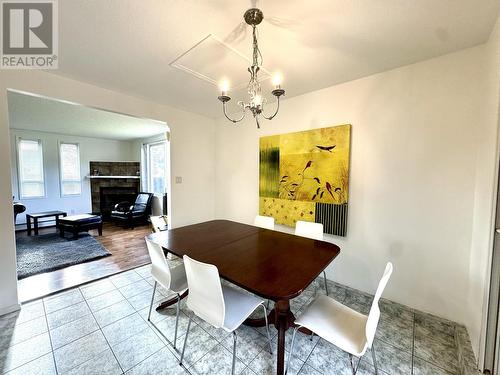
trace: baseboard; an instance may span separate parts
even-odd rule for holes
[[[16,224],[15,231],[16,233],[21,232],[27,232],[27,229],[26,224]],[[40,222],[39,227],[39,229],[46,228],[54,228],[56,227],[55,222],[48,225],[42,225]],[[33,231],[34,231],[33,227],[32,230]]]
[[[8,307],[0,308],[0,316],[2,316],[13,312],[16,311],[20,310],[20,304],[16,304]]]

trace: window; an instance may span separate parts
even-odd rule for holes
[[[147,161],[147,179],[148,191],[158,195],[163,195],[166,191],[166,144],[165,140],[160,142],[152,143],[145,145]]]
[[[60,143],[60,162],[61,194],[63,196],[81,195],[80,156],[79,158],[79,145],[72,143]]]
[[[18,156],[19,184],[20,194],[21,198],[36,198],[45,196],[44,174],[43,165],[43,157],[42,144],[40,140],[32,140],[22,139],[18,138]]]

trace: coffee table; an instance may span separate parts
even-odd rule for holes
[[[34,213],[26,214],[27,228],[27,233],[29,237],[31,235],[32,227],[32,220],[33,222],[34,232],[35,236],[39,234],[39,219],[49,217],[55,217],[56,223],[56,228],[58,224],[58,220],[60,216],[64,217],[68,216],[66,212],[62,211],[54,210],[56,211],[49,211]]]
[[[91,229],[98,229],[99,236],[102,236],[102,217],[98,215],[86,214],[82,214],[78,215],[68,216],[58,220],[58,227],[60,232],[60,236],[64,237],[65,230],[73,234],[73,238],[77,239],[79,233],[84,231],[87,232]]]

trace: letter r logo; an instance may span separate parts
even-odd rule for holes
[[[36,55],[53,54],[53,4],[50,2],[32,2],[6,1],[2,3],[2,20],[3,25],[2,30],[3,54]]]

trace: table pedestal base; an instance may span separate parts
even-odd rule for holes
[[[274,324],[274,325],[278,331],[278,341],[277,364],[277,375],[284,375],[285,361],[285,337],[287,329],[295,327],[295,317],[290,309],[289,300],[281,300],[276,302],[275,301],[275,306],[268,314],[268,325]],[[260,318],[258,319],[247,319],[244,323],[245,325],[253,327],[265,327],[265,318]],[[307,335],[311,335],[313,333],[309,330],[302,327],[299,331]]]
[[[177,302],[177,298],[175,295],[172,299],[162,302],[157,306],[155,310],[158,311],[169,307],[173,305]],[[180,294],[180,299],[179,301],[183,299],[188,295],[188,291],[185,291],[181,296]]]

